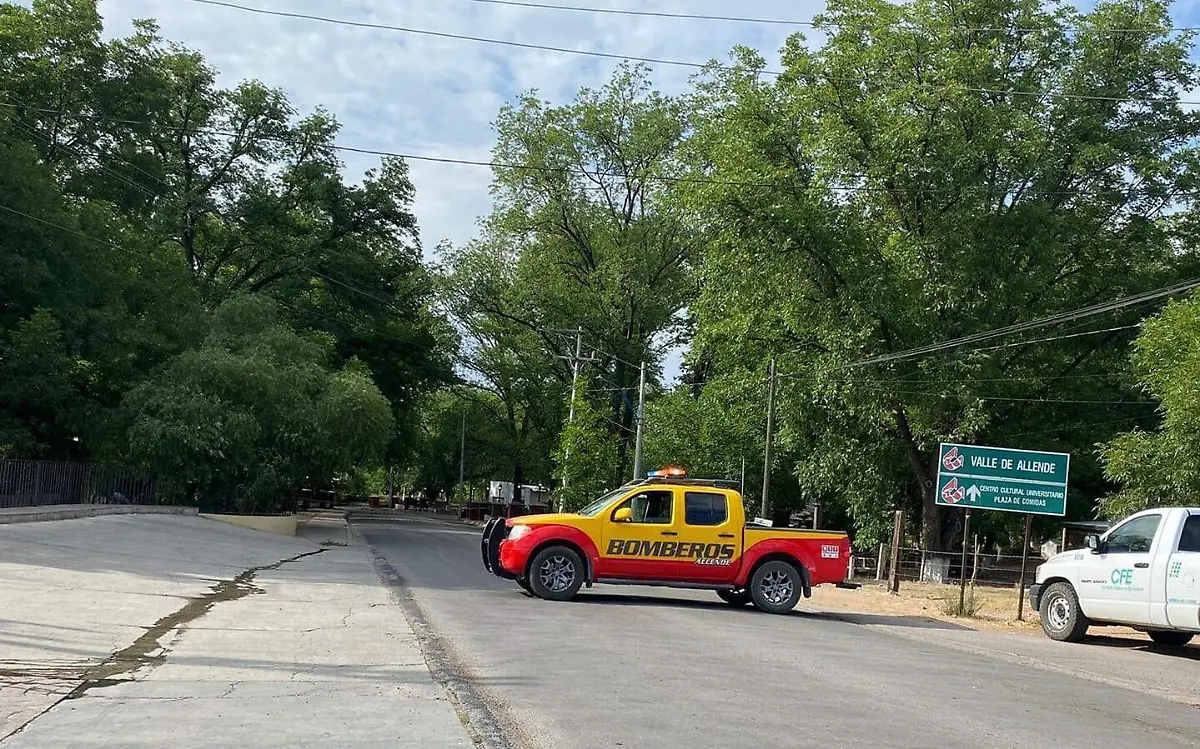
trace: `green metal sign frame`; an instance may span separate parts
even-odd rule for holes
[[[939,447],[935,501],[937,505],[967,509],[984,509],[1051,516],[1064,516],[1066,511],[1070,455],[1065,453],[1045,452],[949,443],[942,443]]]

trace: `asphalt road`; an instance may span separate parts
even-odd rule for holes
[[[479,529],[426,520],[360,521],[355,526],[403,577],[429,623],[450,648],[463,677],[471,681],[505,723],[516,745],[541,749],[800,747],[1075,748],[1200,746],[1200,709],[1058,670],[963,647],[961,627],[928,621],[862,617],[807,610],[780,617],[728,606],[711,593],[599,586],[567,604],[531,599],[514,584],[492,577],[480,566]],[[1195,672],[1199,664],[1183,656],[1180,667]]]

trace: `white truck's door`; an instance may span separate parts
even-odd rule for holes
[[[1079,589],[1080,605],[1087,616],[1095,620],[1147,625],[1151,623],[1151,567],[1157,531],[1163,519],[1162,513],[1148,512],[1133,516],[1106,534],[1101,554],[1085,554],[1079,566]]]
[[[1164,553],[1170,553],[1167,565],[1166,580],[1166,612],[1168,624],[1173,628],[1200,632],[1200,512],[1193,511],[1185,520],[1175,549],[1164,549]]]

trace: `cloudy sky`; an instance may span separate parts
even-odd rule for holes
[[[522,91],[537,89],[542,98],[561,104],[570,100],[581,86],[599,86],[610,76],[616,60],[451,39],[399,31],[349,27],[305,19],[281,18],[183,0],[100,0],[108,35],[127,35],[132,18],[156,18],[166,38],[202,52],[229,85],[250,77],[284,89],[302,112],[320,105],[335,113],[343,125],[339,144],[418,155],[487,161],[493,141],[492,123],[500,106]],[[696,62],[725,58],[737,43],[755,47],[773,61],[785,38],[803,25],[653,18],[503,5],[485,0],[228,0],[243,6],[436,32],[641,57]],[[462,244],[474,235],[477,219],[490,209],[488,168],[413,161],[417,214],[427,255],[442,239]],[[811,0],[528,0],[532,3],[804,21],[823,9],[824,3]],[[656,64],[655,83],[666,92],[682,91],[694,69]],[[1187,24],[1197,20],[1194,0],[1176,4],[1176,21]],[[354,178],[374,163],[371,158],[347,155],[347,167]],[[666,366],[669,376],[678,368],[677,351]]]
[[[154,18],[165,38],[201,52],[220,73],[225,86],[250,77],[284,89],[301,112],[323,105],[343,123],[339,145],[429,156],[488,161],[494,137],[491,125],[501,105],[520,93],[535,88],[543,99],[562,104],[570,101],[581,86],[601,86],[611,75],[617,60],[266,15],[183,0],[100,0],[108,36],[128,35],[132,18]],[[228,0],[245,7],[617,55],[701,63],[726,56],[739,43],[760,49],[772,60],[788,35],[805,27],[798,25],[655,18],[513,6],[478,0]],[[440,241],[464,243],[474,235],[478,218],[490,211],[489,168],[410,160],[417,192],[416,211],[427,257]],[[771,0],[655,0],[531,0],[535,3],[805,21],[824,8],[823,2]],[[694,67],[654,65],[655,84],[666,93],[684,90]],[[346,153],[347,169],[355,179],[376,160]],[[673,350],[663,364],[667,380],[675,379],[683,351]]]
[[[487,160],[493,141],[492,123],[500,106],[530,88],[552,102],[568,102],[580,87],[601,85],[613,71],[615,60],[278,17],[180,0],[101,0],[108,34],[125,35],[133,18],[156,18],[166,38],[201,51],[229,85],[249,77],[283,88],[302,111],[323,104],[344,124],[339,144],[431,156]],[[651,18],[509,6],[475,0],[229,0],[243,6],[431,31],[624,55],[698,62],[725,57],[735,44],[751,45],[773,55],[796,26]],[[416,208],[427,253],[443,238],[460,244],[473,236],[477,217],[489,211],[489,169],[413,161],[412,166],[418,193]],[[532,0],[595,7],[806,20],[823,7],[823,2],[768,0],[658,0],[652,4],[630,0]],[[667,92],[683,89],[693,68],[655,65],[655,82]],[[356,174],[373,164],[370,158],[347,157],[348,168]]]

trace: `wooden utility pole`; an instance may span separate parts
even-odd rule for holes
[[[636,418],[635,446],[634,457],[633,480],[641,479],[642,473],[643,431],[646,380],[645,375],[645,362],[643,361],[640,366],[637,413]]]
[[[894,514],[894,525],[890,557],[888,591],[893,594],[898,593],[900,586],[900,550],[903,542],[904,514],[903,510],[896,510]]]
[[[776,382],[776,363],[774,357],[769,361],[768,378],[768,396],[766,430],[764,454],[764,464],[763,483],[760,513],[760,517],[767,518],[769,511],[769,494],[771,467],[771,456],[773,440],[775,402]]]
[[[572,361],[572,385],[569,406],[568,427],[573,424],[578,385],[580,363],[597,361],[595,356],[584,357],[582,354],[583,350],[583,330],[581,326],[572,331],[565,331],[575,333],[575,344],[573,356],[556,356],[560,359]],[[564,463],[569,462],[570,458],[570,443],[568,442],[564,456]],[[563,478],[563,486],[567,486],[567,477],[564,469]]]
[[[462,414],[460,433],[460,459],[458,483],[459,492],[464,481],[465,465],[465,432],[466,412],[465,407]]]

